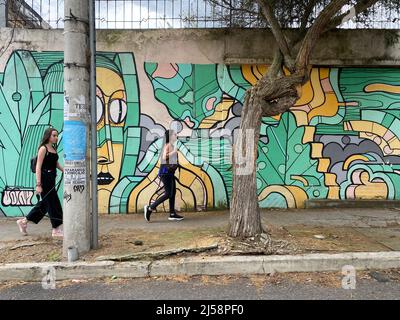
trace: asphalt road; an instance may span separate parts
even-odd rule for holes
[[[357,280],[355,289],[344,289],[340,287],[340,281],[335,284],[330,283],[326,285],[315,282],[315,276],[308,284],[304,277],[302,282],[280,276],[280,280],[273,283],[269,281],[263,282],[263,278],[257,277],[238,277],[229,279],[223,278],[197,277],[178,280],[158,279],[101,280],[82,282],[65,282],[57,283],[55,289],[43,289],[41,283],[35,283],[0,286],[0,300],[38,299],[51,300],[73,300],[77,299],[92,300],[102,299],[135,300],[184,300],[188,299],[197,300],[245,300],[249,299],[254,300],[288,300],[297,299],[304,300],[335,299],[370,300],[390,299],[400,300],[400,281],[387,278],[375,278]]]

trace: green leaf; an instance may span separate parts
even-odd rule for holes
[[[260,140],[258,151],[259,152],[257,161],[258,169],[257,175],[259,192],[269,185],[297,186],[303,188],[312,197],[316,196],[313,192],[316,188],[321,189],[318,196],[322,196],[323,191],[327,188],[323,187],[324,174],[317,171],[318,159],[311,159],[311,144],[303,144],[302,141],[305,129],[303,126],[297,126],[294,115],[290,112],[283,113],[280,121],[277,126],[269,126],[267,129],[268,143],[264,143]],[[303,179],[307,181],[308,186],[304,185]],[[297,180],[296,176],[303,178]]]

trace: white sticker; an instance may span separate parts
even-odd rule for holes
[[[64,119],[68,119],[69,111],[69,97],[65,95],[64,96]]]
[[[70,112],[70,101],[69,96],[65,96],[64,94],[64,119],[67,120],[71,118],[79,118],[79,113],[75,112]]]
[[[85,185],[86,183],[86,168],[83,164],[83,166],[77,166],[76,163],[73,167],[69,167],[69,166],[64,168],[64,184],[67,185]]]

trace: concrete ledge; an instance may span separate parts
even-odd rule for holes
[[[120,277],[130,278],[141,277],[146,277],[148,274],[148,270],[149,262],[141,262],[118,264],[117,263],[110,261],[109,261],[91,263],[87,262],[78,262],[70,263],[66,262],[54,263],[30,263],[4,264],[0,265],[0,281],[20,280],[23,281],[41,281],[46,275],[49,269],[54,268],[55,272],[55,276],[57,280],[79,279],[92,278],[110,277],[117,274]]]
[[[198,257],[181,259],[174,263],[168,260],[158,261],[154,262],[150,267],[150,276],[160,276],[172,274],[197,275],[249,274],[261,274],[293,272],[337,271],[341,271],[344,265],[352,265],[356,269],[360,270],[369,269],[387,269],[400,267],[400,252],[367,252],[363,253],[323,254],[291,255],[279,256],[252,256],[210,257],[204,258]]]
[[[355,199],[357,200],[349,199],[341,200],[319,199],[314,199],[310,200],[305,200],[305,208],[308,209],[336,208],[396,208],[400,208],[400,200],[379,200],[373,199],[369,200],[365,199]]]
[[[239,275],[297,272],[340,271],[344,265],[352,265],[356,270],[400,268],[400,252],[372,252],[328,254],[285,255],[281,256],[230,256],[190,257],[172,260],[124,262],[120,263],[108,261],[90,263],[86,262],[62,263],[32,263],[6,264],[0,265],[0,281],[22,280],[27,281],[41,281],[45,276],[49,268],[54,267],[56,280],[109,277],[114,276],[121,278],[131,278],[155,276],[198,275],[217,275],[234,274]]]
[[[276,45],[272,32],[261,29],[220,28],[194,29],[187,28],[183,29],[121,30],[97,30],[97,47],[99,51],[124,52],[134,52],[138,65],[144,61],[169,62],[191,63],[204,64],[212,63],[233,64],[270,64],[274,56]],[[313,51],[311,65],[330,66],[400,66],[400,42],[390,43],[387,37],[395,39],[400,34],[400,30],[358,29],[335,29],[325,34],[317,43]],[[0,69],[2,70],[12,50],[19,49],[44,51],[48,50],[57,51],[63,51],[63,29],[50,29],[0,28],[0,43],[7,43],[13,32],[13,40],[8,49],[0,58]],[[296,30],[287,29],[283,31],[291,38]]]

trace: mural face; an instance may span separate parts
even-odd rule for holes
[[[267,70],[267,66],[255,65],[201,65],[146,62],[143,67],[147,78],[138,79],[133,53],[111,53],[99,52],[97,56],[97,118],[99,210],[103,213],[141,212],[144,204],[155,200],[161,194],[161,185],[157,176],[163,133],[172,126],[178,134],[179,161],[182,168],[176,172],[177,184],[177,208],[183,210],[202,210],[229,207],[232,186],[232,145],[240,123],[240,117],[245,91],[257,82]],[[392,68],[312,68],[309,82],[302,87],[302,95],[290,111],[278,116],[263,118],[257,157],[257,188],[261,207],[302,208],[306,199],[400,198],[400,70]],[[63,89],[63,57],[61,52],[42,52],[14,51],[0,77],[0,216],[24,216],[33,204],[34,176],[29,169],[29,159],[35,154],[42,133],[50,123],[61,133],[58,150],[62,160]],[[140,104],[140,84],[150,81],[154,100]],[[150,114],[163,114],[161,123],[157,123]],[[167,201],[164,210],[169,210]]]
[[[97,83],[96,97],[97,119],[98,168],[99,204],[103,211],[108,208],[108,203],[110,195],[110,191],[118,181],[120,172],[123,148],[123,130],[127,113],[126,92],[122,78],[114,71],[104,68],[97,68],[96,73],[98,78]]]

